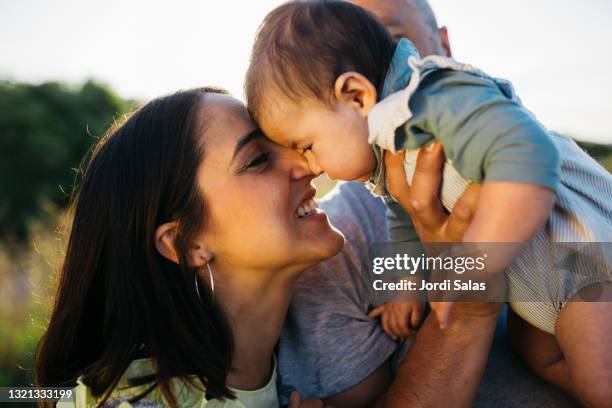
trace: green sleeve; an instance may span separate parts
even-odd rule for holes
[[[404,139],[401,143],[405,149],[420,147],[434,138],[442,143],[447,157],[464,178],[479,183],[492,180],[521,182],[543,186],[556,191],[559,183],[560,161],[557,149],[547,130],[537,121],[535,117],[518,102],[505,95],[492,79],[457,71],[441,70],[429,74],[423,79],[419,87],[410,100],[410,107],[414,115],[403,127]]]

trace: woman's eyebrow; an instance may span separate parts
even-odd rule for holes
[[[242,148],[243,148],[255,139],[263,136],[263,134],[259,128],[256,128],[245,135],[239,139],[236,145],[232,158],[232,162],[238,154]]]

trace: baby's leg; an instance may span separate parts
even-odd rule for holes
[[[512,348],[536,375],[549,382],[558,386],[565,391],[575,396],[574,391],[574,387],[571,381],[567,364],[557,342],[557,339],[552,335],[537,328],[526,321],[509,308],[508,311],[508,331],[509,341]]]
[[[555,333],[557,340],[566,362],[575,393],[584,405],[591,407],[612,407],[612,302],[588,302],[570,301],[563,307],[556,324]],[[608,300],[612,299],[612,282],[596,285],[604,291],[602,298]],[[577,295],[577,299],[584,299],[587,292],[594,289],[594,285],[580,291]]]

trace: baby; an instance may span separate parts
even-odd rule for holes
[[[367,181],[375,194],[386,194],[382,150],[405,151],[406,176],[411,180],[418,150],[434,141],[442,142],[447,157],[440,194],[444,206],[450,211],[469,183],[483,184],[475,215],[463,238],[463,242],[500,243],[524,243],[497,261],[494,270],[505,270],[511,307],[523,320],[554,337],[560,315],[569,300],[583,289],[598,283],[609,290],[612,277],[608,256],[586,252],[577,244],[570,256],[559,256],[552,262],[544,262],[552,243],[612,242],[612,177],[569,138],[546,130],[521,103],[508,82],[492,78],[471,66],[434,55],[421,60],[412,44],[403,38],[396,45],[382,24],[362,8],[340,1],[295,1],[280,6],[267,16],[258,31],[245,84],[246,99],[251,113],[265,134],[276,142],[302,152],[314,172],[325,172],[333,179]],[[588,338],[588,346],[562,347],[569,344],[565,338],[555,338],[565,359],[575,361],[561,377],[544,377],[581,396],[585,388],[612,383],[612,350],[604,333],[612,332],[612,302],[594,311],[590,305],[580,306],[590,322],[602,328]],[[370,316],[380,315],[386,330],[395,336],[403,335],[418,324],[423,313],[420,302],[380,305]],[[583,315],[567,311],[562,327],[580,331]],[[430,303],[441,324],[447,324],[450,303]],[[566,378],[588,375],[590,382],[572,383]]]

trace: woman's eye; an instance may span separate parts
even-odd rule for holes
[[[305,154],[306,152],[311,150],[312,149],[312,145],[310,145],[306,147],[302,149],[302,150],[301,154]]]
[[[261,154],[248,163],[246,167],[249,168],[256,167],[268,161],[269,156],[269,152],[266,152]]]

